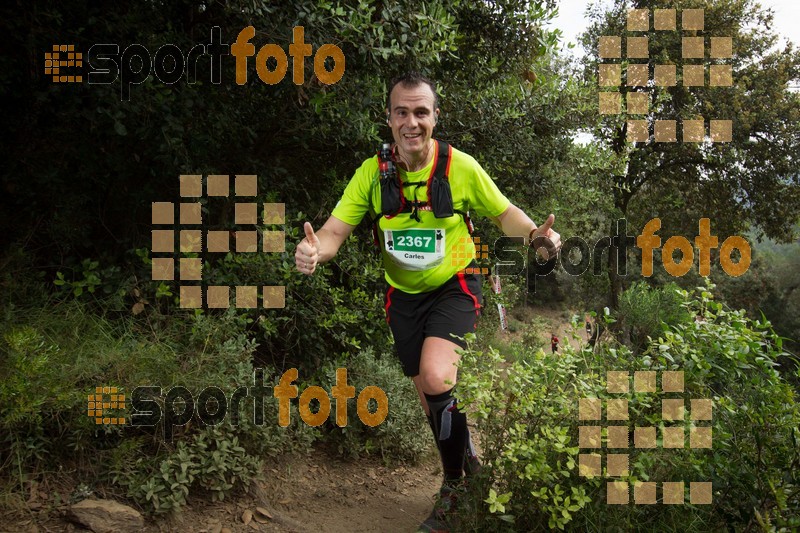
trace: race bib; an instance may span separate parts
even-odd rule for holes
[[[394,262],[400,267],[406,270],[418,271],[430,269],[442,263],[445,253],[445,229],[432,229],[416,228],[401,230],[384,230],[384,238],[385,248]]]

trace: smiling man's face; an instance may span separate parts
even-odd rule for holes
[[[435,97],[430,87],[425,82],[412,87],[406,87],[398,83],[392,90],[390,97],[391,106],[389,122],[394,139],[400,151],[401,155],[413,162],[424,162],[428,157],[433,130],[435,126],[439,109],[434,107],[435,103]]]

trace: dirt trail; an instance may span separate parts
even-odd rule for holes
[[[318,457],[300,457],[290,463],[271,468],[269,472],[280,482],[277,487],[271,487],[273,507],[277,513],[272,528],[263,531],[329,532],[334,533],[356,531],[381,532],[414,532],[431,511],[434,497],[441,484],[441,468],[437,457],[432,455],[420,465],[387,468],[376,457],[349,462],[323,455]]]
[[[555,333],[559,340],[559,347],[568,344],[578,349],[578,341],[572,338],[572,327],[568,320],[564,318],[564,311],[550,307],[540,307],[533,309],[534,314],[544,318],[551,324],[551,329],[542,332],[542,338],[545,342],[545,348],[549,353],[550,347],[550,334]],[[588,337],[585,328],[585,323],[582,315],[578,323],[578,332],[580,343],[584,343],[588,342]]]
[[[262,481],[255,482],[248,491],[236,493],[221,503],[192,497],[181,512],[172,516],[146,520],[145,533],[185,532],[210,533],[268,532],[325,533],[364,532],[414,532],[431,511],[434,497],[441,484],[441,469],[438,459],[433,453],[420,464],[415,466],[385,467],[378,456],[352,461],[344,461],[323,449],[318,449],[306,456],[283,457],[267,465]],[[48,509],[22,510],[0,515],[0,532],[75,532],[84,530],[65,519],[66,506]],[[273,518],[265,518],[257,508],[265,509]],[[252,512],[252,519],[246,515],[246,511]]]
[[[578,338],[573,338],[573,331],[570,321],[572,316],[578,312],[571,310],[565,310],[555,306],[544,306],[540,307],[530,307],[522,313],[510,312],[511,319],[520,321],[523,325],[513,332],[509,330],[503,331],[498,328],[497,335],[502,339],[519,341],[523,339],[525,322],[535,319],[544,319],[548,327],[542,327],[540,323],[533,327],[539,328],[539,335],[544,351],[549,353],[551,348],[551,333],[555,333],[559,340],[559,348],[568,344],[577,349],[588,341],[588,336],[585,329],[584,315],[579,314],[577,334]]]

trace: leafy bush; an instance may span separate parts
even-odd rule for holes
[[[547,341],[545,340],[545,336],[551,329],[550,323],[541,316],[534,316],[524,327],[521,342],[525,349],[525,353],[534,353],[540,350],[544,350],[547,345]]]
[[[712,398],[714,403],[713,450],[693,454],[692,460],[685,463],[681,475],[699,475],[714,481],[714,517],[728,527],[754,526],[768,521],[778,527],[796,528],[800,526],[800,453],[800,407],[796,400],[797,393],[777,369],[777,359],[788,356],[782,349],[782,339],[776,336],[767,321],[750,321],[743,311],[731,311],[713,300],[711,285],[706,289],[699,288],[692,301],[688,292],[681,291],[684,309],[692,316],[701,318],[673,326],[648,348],[642,363],[656,369],[684,369],[687,396]],[[663,466],[675,470],[674,460]]]
[[[464,530],[540,530],[567,527],[578,530],[683,530],[762,529],[794,530],[800,526],[800,408],[796,400],[797,392],[777,369],[777,360],[788,356],[768,323],[748,320],[743,311],[731,311],[713,300],[710,287],[693,292],[675,291],[680,311],[665,315],[674,319],[671,324],[661,322],[662,334],[646,342],[640,355],[614,339],[597,346],[596,353],[564,346],[557,359],[540,351],[506,362],[495,351],[466,350],[458,394],[474,413],[487,466],[483,482],[478,484],[461,516]],[[617,478],[630,483],[641,481],[712,481],[714,505],[607,505],[604,479],[580,477],[575,469],[578,431],[577,399],[583,397],[608,398],[604,378],[607,371],[684,371],[685,410],[691,410],[690,398],[707,398],[713,401],[712,422],[684,421],[687,440],[694,425],[712,427],[712,449],[662,448],[662,396],[675,398],[675,394],[632,392],[628,397],[628,427],[657,427],[659,448],[629,450],[629,476]],[[659,301],[646,289],[641,292],[648,301]]]
[[[638,352],[649,338],[657,338],[662,332],[664,328],[687,320],[688,316],[685,308],[681,306],[682,299],[678,293],[680,289],[675,283],[669,283],[659,288],[650,288],[646,282],[635,282],[620,295],[618,315],[623,327],[630,338],[634,352]]]
[[[277,382],[278,368],[299,367],[302,375],[316,375],[303,369],[320,367],[327,354],[356,350],[365,342],[379,352],[390,348],[380,291],[383,286],[377,259],[366,241],[353,236],[336,259],[310,279],[294,270],[292,242],[299,242],[298,228],[287,227],[287,251],[280,255],[238,254],[220,255],[206,266],[209,284],[248,285],[256,278],[263,285],[285,285],[287,313],[282,310],[179,310],[176,293],[164,282],[136,281],[150,278],[150,257],[143,249],[130,252],[140,258],[125,270],[100,268],[100,261],[85,260],[69,274],[55,277],[55,303],[46,306],[24,305],[22,297],[7,303],[0,327],[0,375],[6,378],[0,386],[0,430],[0,473],[19,487],[65,461],[75,461],[86,484],[114,483],[147,511],[162,512],[178,509],[192,492],[205,491],[220,498],[258,473],[261,457],[308,450],[321,433],[294,416],[290,428],[281,428],[270,402],[264,425],[254,425],[251,406],[246,406],[237,424],[204,428],[193,421],[175,428],[174,438],[164,442],[162,427],[98,426],[86,415],[86,395],[100,385],[114,385],[127,395],[138,385],[169,387],[180,384],[195,395],[210,384],[231,393],[235,386],[252,383],[254,366],[261,367]],[[354,454],[378,452],[401,459],[418,458],[427,443],[412,428],[422,419],[413,389],[400,392],[400,384],[411,385],[389,361],[377,362],[368,363],[356,357],[354,382],[381,386],[401,408],[378,428],[355,428],[361,421],[352,420],[344,442],[334,428],[329,434],[336,445]],[[305,218],[301,213],[288,216],[296,223]],[[14,294],[34,293],[30,287]],[[3,284],[15,282],[4,275]]]
[[[140,439],[138,443],[124,447],[113,458],[110,469],[113,482],[126,490],[126,495],[154,514],[176,510],[185,505],[190,494],[209,492],[212,500],[222,500],[236,489],[249,486],[250,482],[261,475],[263,468],[262,459],[267,455],[275,456],[283,453],[306,452],[310,449],[313,431],[302,423],[294,411],[289,429],[278,426],[276,416],[266,416],[264,425],[258,426],[251,423],[236,426],[226,422],[219,426],[207,426],[177,442],[169,451],[153,457],[149,455],[145,439]]]
[[[481,437],[482,458],[487,467],[486,477],[460,517],[463,530],[532,530],[537,528],[562,528],[588,500],[586,488],[572,481],[577,465],[578,449],[571,435],[577,404],[562,399],[584,396],[589,389],[585,381],[571,379],[582,364],[581,355],[569,350],[555,354],[547,354],[540,350],[532,352],[519,345],[520,352],[511,363],[507,363],[498,352],[490,348],[487,352],[469,349],[462,356],[462,372],[456,394],[470,414]]]
[[[213,500],[222,500],[235,486],[248,486],[251,480],[259,475],[263,466],[259,458],[247,453],[231,429],[206,428],[189,439],[179,441],[172,452],[156,461],[148,461],[144,456],[133,460],[130,448],[126,448],[125,457],[118,457],[126,467],[114,473],[114,482],[127,489],[127,495],[145,507],[157,513],[175,510],[186,504],[189,494],[199,488],[209,491]]]
[[[51,327],[62,327],[69,321],[73,328],[72,337],[99,335],[100,331],[75,305],[71,307],[63,319],[53,320],[48,311],[36,311],[10,306],[0,325],[0,407],[0,472],[20,488],[28,481],[40,475],[42,471],[57,463],[63,443],[52,436],[64,437],[70,449],[79,449],[89,445],[96,430],[86,415],[86,396],[76,383],[81,381],[75,363],[85,353],[74,349],[75,344],[55,342],[47,330]],[[75,439],[82,441],[81,446],[75,443]]]
[[[336,368],[347,368],[348,384],[355,387],[356,395],[366,386],[373,385],[383,389],[389,401],[388,415],[384,422],[373,428],[363,424],[355,414],[355,399],[348,401],[351,407],[348,411],[348,426],[340,428],[334,424],[333,413],[328,422],[326,440],[336,446],[339,453],[356,459],[363,454],[380,453],[385,462],[416,462],[429,450],[432,440],[417,393],[410,379],[404,376],[396,356],[385,354],[379,358],[374,357],[373,349],[369,347],[351,356],[343,356],[337,362],[330,361],[325,364],[318,375],[321,382],[334,384],[336,380]]]
[[[286,239],[286,251],[275,258],[277,254],[226,254],[207,266],[208,283],[233,286],[253,284],[253,280],[258,280],[258,285],[282,285],[286,287],[285,309],[257,309],[237,312],[252,321],[248,331],[249,335],[259,339],[258,357],[261,361],[281,367],[287,361],[300,368],[319,368],[327,355],[360,349],[366,345],[372,346],[378,354],[389,349],[389,332],[385,325],[382,290],[384,286],[382,267],[371,241],[356,234],[346,241],[335,258],[328,264],[319,266],[314,276],[304,276],[296,270],[294,260],[295,247],[303,238],[302,222],[307,219],[303,213],[287,214]]]
[[[2,372],[0,376],[0,427],[9,428],[22,423],[41,424],[43,412],[64,407],[65,385],[57,380],[59,370],[56,370],[60,351],[58,346],[49,342],[34,327],[24,326],[7,332],[3,335],[4,344]]]
[[[484,282],[482,286],[482,291],[484,302],[481,311],[481,317],[478,323],[478,340],[481,346],[486,346],[495,339],[495,335],[499,330],[500,323],[498,305],[503,305],[506,310],[506,319],[509,330],[514,333],[520,326],[520,321],[525,319],[517,312],[517,306],[522,292],[518,280],[510,276],[501,276],[501,290],[500,294],[495,293],[492,288],[491,282],[488,276],[484,276]]]
[[[203,427],[194,421],[176,428],[173,441],[164,442],[161,426],[98,426],[86,414],[87,395],[100,385],[118,386],[127,395],[137,386],[185,386],[196,398],[200,390],[212,385],[231,392],[234,387],[252,384],[255,343],[245,333],[249,320],[231,310],[221,316],[189,315],[184,320],[174,317],[170,326],[143,331],[136,317],[112,323],[85,310],[87,305],[74,300],[43,309],[13,309],[0,326],[4,341],[0,346],[0,400],[3,406],[0,416],[0,472],[22,490],[25,483],[66,462],[77,464],[83,481],[90,485],[109,482],[119,485],[147,511],[162,512],[179,508],[191,491],[207,491],[220,499],[236,487],[245,485],[260,472],[261,457],[308,450],[317,432],[299,422],[285,429],[277,425],[277,409],[267,406],[263,425],[253,424],[253,402],[243,402],[243,411],[235,425],[227,422],[215,427]],[[264,368],[265,372],[276,384],[278,377],[272,368]]]

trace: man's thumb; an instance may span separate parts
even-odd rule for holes
[[[544,235],[551,228],[553,224],[555,219],[554,214],[550,214],[547,219],[542,225],[537,228],[537,233],[540,235]]]
[[[310,244],[317,246],[319,245],[319,240],[314,231],[312,226],[309,222],[305,222],[304,229],[306,237]]]

